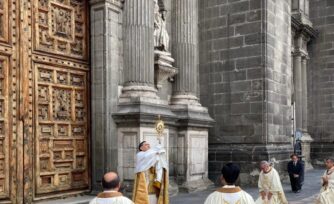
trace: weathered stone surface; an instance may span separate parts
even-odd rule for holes
[[[267,4],[262,4],[258,1],[216,1],[208,4],[203,0],[200,7],[200,49],[200,73],[209,73],[205,75],[200,75],[201,81],[201,98],[201,102],[208,107],[217,123],[210,132],[209,141],[209,156],[216,160],[209,160],[209,176],[211,177],[216,165],[220,162],[234,161],[239,162],[248,167],[247,161],[256,162],[260,160],[274,158],[280,161],[281,166],[286,159],[292,147],[288,139],[291,127],[289,115],[291,110],[291,92],[292,86],[290,81],[292,77],[290,55],[291,44],[290,27],[290,1],[284,1],[275,2],[269,0]],[[243,152],[237,152],[243,148],[236,146],[231,147],[231,143],[240,145],[247,144],[253,148],[258,147],[256,143],[265,144],[282,143],[278,147],[287,152],[284,157],[277,151],[264,148],[257,152],[251,151],[248,155]],[[220,16],[227,19],[227,25],[213,26],[214,17],[209,13],[219,8]],[[217,149],[214,145],[221,145],[224,151]],[[246,172],[250,173],[250,169],[244,168]],[[216,155],[212,153],[213,148],[217,153]],[[218,58],[216,53],[221,53]],[[266,24],[266,30],[262,29]],[[267,15],[267,19],[262,18]]]
[[[311,156],[313,160],[313,164],[320,165],[323,163],[323,159],[331,155],[332,157],[334,137],[333,121],[334,106],[332,94],[334,93],[333,80],[333,76],[334,72],[332,64],[334,61],[334,53],[332,52],[334,40],[333,35],[333,24],[330,20],[334,14],[333,13],[334,5],[332,1],[324,1],[322,2],[310,1],[310,19],[313,23],[314,28],[318,30],[319,34],[316,40],[311,42],[309,53],[310,55],[309,72],[310,74],[308,80],[311,84],[308,91],[309,105],[308,107],[309,115],[308,119],[309,123],[309,132],[314,141],[311,145]]]

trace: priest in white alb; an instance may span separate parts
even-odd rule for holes
[[[269,162],[263,160],[260,164],[261,171],[259,177],[258,186],[260,195],[258,199],[256,200],[256,204],[286,204],[288,203],[285,196],[280,179],[278,172],[271,166]]]
[[[331,159],[329,158],[325,160],[326,170],[323,175],[322,178],[322,187],[319,195],[316,202],[318,204],[333,204],[334,202],[334,159]]]
[[[120,186],[120,179],[116,172],[112,172],[107,172],[102,179],[102,182],[103,192],[98,194],[97,197],[92,200],[91,200],[89,204],[134,204],[131,200],[126,197],[125,197],[119,192]]]
[[[166,157],[166,151],[159,145],[155,147],[151,148],[149,142],[144,141],[139,144],[139,151],[136,158],[135,179],[134,189],[133,194],[133,202],[137,204],[169,204],[168,189],[168,176],[167,171],[168,167]]]
[[[239,166],[235,164],[231,163],[227,163],[227,164],[223,166],[221,179],[224,186],[218,189],[214,192],[209,195],[204,204],[253,204],[255,203],[253,199],[248,193],[244,191],[239,187],[235,185],[236,182],[239,176],[240,170]]]

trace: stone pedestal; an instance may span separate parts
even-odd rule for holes
[[[174,76],[178,73],[178,69],[172,66],[175,60],[171,57],[171,53],[157,50],[155,50],[154,53],[155,57],[154,66],[154,79],[156,87],[159,89],[162,87],[162,82]]]
[[[187,192],[200,191],[205,189],[213,183],[208,179],[208,133],[207,128],[192,128],[190,127],[185,129],[178,132],[178,143],[177,172],[177,180],[180,185],[178,190]]]
[[[311,148],[311,144],[313,140],[311,136],[306,132],[303,132],[303,136],[301,137],[302,155],[304,159],[305,165],[305,170],[308,170],[313,169],[313,165],[312,165],[310,156]]]
[[[118,162],[119,160],[118,171],[120,176],[123,180],[123,184],[130,187],[125,190],[131,193],[132,191],[134,177],[135,161],[136,155],[138,151],[138,144],[142,141],[146,141],[150,143],[151,147],[158,145],[157,134],[153,126],[146,126],[142,125],[138,126],[134,124],[130,124],[127,126],[122,125],[122,126],[118,128],[118,148],[119,146],[118,155]],[[167,160],[168,160],[169,140],[169,130],[165,129],[162,137],[161,138],[161,146],[166,149]]]

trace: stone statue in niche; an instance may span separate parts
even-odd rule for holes
[[[161,83],[165,80],[172,77],[177,73],[177,69],[173,66],[174,60],[171,56],[171,54],[169,51],[169,36],[166,27],[166,20],[165,15],[166,11],[165,6],[163,0],[154,0],[154,51],[155,83],[156,86],[159,90],[162,86]]]
[[[154,0],[154,48],[163,51],[168,51],[169,45],[169,36],[166,29],[165,15],[164,14],[165,10],[163,7],[162,9],[159,7],[158,0]]]

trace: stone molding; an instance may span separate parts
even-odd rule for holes
[[[305,24],[298,19],[293,16],[291,16],[291,25],[293,29],[294,29],[296,34],[299,33],[304,34],[302,35],[308,36],[312,38],[316,38],[318,35],[319,33],[320,32],[309,25]]]
[[[102,4],[107,3],[114,5],[119,8],[121,9],[123,8],[123,4],[125,0],[90,0],[89,2],[91,6],[98,4]]]

